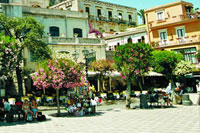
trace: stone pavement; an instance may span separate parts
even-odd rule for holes
[[[152,109],[140,109],[128,110],[124,109],[125,105],[123,104],[116,104],[114,105],[99,106],[97,109],[97,114],[92,116],[78,117],[61,117],[57,118],[49,116],[48,114],[54,113],[57,111],[43,111],[43,113],[47,115],[48,120],[43,122],[33,122],[29,123],[23,122],[11,122],[13,123],[0,122],[0,133],[44,133],[200,133],[200,106],[176,106],[176,108]]]

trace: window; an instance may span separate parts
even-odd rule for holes
[[[193,48],[179,49],[173,50],[176,52],[181,52],[179,53],[183,54],[185,61],[189,61],[193,63],[197,63],[197,62],[195,58],[196,49],[194,46]]]
[[[143,36],[141,37],[142,43],[145,43],[145,37]]]
[[[112,11],[108,11],[108,18],[111,19],[112,19]]]
[[[163,40],[167,40],[167,33],[165,32],[160,32],[160,39]]]
[[[129,21],[130,22],[132,22],[132,15],[128,15]]]
[[[167,40],[167,29],[163,29],[158,31],[159,32],[159,36],[161,41]]]
[[[59,36],[59,27],[52,26],[51,28],[50,26],[50,35],[52,36],[56,36],[54,37]]]
[[[90,8],[89,7],[85,7],[85,10],[88,14],[89,16],[90,12]]]
[[[130,38],[128,38],[127,42],[130,43],[132,43],[132,39]],[[138,42],[139,42],[139,41],[138,40]]]
[[[82,29],[76,28],[74,28],[73,31],[74,34],[78,34],[77,38],[78,37],[82,37]]]
[[[158,12],[157,13],[157,20],[164,20],[164,11],[160,11]]]
[[[183,26],[178,26],[180,27],[176,27],[176,33],[178,38],[184,38],[185,36],[185,27]]]
[[[167,36],[167,29],[163,29],[158,31],[159,33],[160,40],[162,45],[165,44],[167,44],[167,39],[168,41]]]
[[[101,9],[97,9],[97,16],[100,17],[101,15]]]
[[[120,46],[120,43],[118,41],[117,46]]]
[[[121,20],[123,19],[122,14],[123,13],[119,13],[118,17],[120,21]]]

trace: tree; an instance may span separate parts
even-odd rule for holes
[[[195,56],[200,63],[200,50],[198,50],[197,54]]]
[[[144,25],[145,23],[146,25],[145,16],[144,9],[140,9],[137,14],[138,14],[138,17],[139,15],[142,20]]]
[[[97,60],[99,61],[95,61],[91,63],[90,68],[90,69],[96,71],[94,72],[99,72],[98,78],[100,83],[99,82],[99,86],[98,91],[102,91],[102,87],[104,91],[102,80],[103,82],[103,77],[106,73],[111,72],[114,70],[114,62],[110,60]]]
[[[67,88],[80,86],[84,81],[82,81],[84,77],[84,75],[82,71],[83,69],[79,64],[75,64],[73,61],[66,59],[51,59],[41,62],[37,69],[37,71],[33,74],[32,78],[34,82],[33,85],[40,89],[44,89],[53,88],[56,90],[57,100],[57,114],[60,115],[59,95],[59,90],[63,88]]]
[[[177,65],[175,69],[174,70],[174,74],[178,76],[179,76],[179,77],[181,81],[181,82],[185,83],[186,82],[185,79],[185,75],[190,73],[194,71],[196,67],[195,65],[190,62],[182,60],[177,64]]]
[[[10,60],[14,60],[14,65],[17,77],[18,84],[19,94],[21,97],[23,95],[22,78],[21,74],[23,69],[22,63],[26,62],[24,57],[23,52],[26,48],[29,49],[32,54],[35,61],[44,60],[42,59],[50,58],[51,52],[48,46],[42,40],[42,36],[44,33],[44,26],[43,26],[33,18],[29,17],[23,17],[19,18],[17,17],[13,18],[7,17],[4,15],[0,15],[0,29],[3,34],[4,35],[15,41],[11,41],[13,42],[8,44],[4,43],[2,44],[4,48],[5,48],[14,54],[14,58],[5,61],[10,62]]]
[[[174,71],[178,63],[182,60],[183,60],[183,55],[180,53],[176,53],[173,51],[155,51],[153,52],[153,56],[152,60],[153,60],[152,64],[153,70],[159,73],[161,73],[165,75],[166,75],[166,76],[171,82],[172,94],[172,98],[175,99],[174,88],[174,83],[173,79]],[[172,101],[175,102],[175,100]]]
[[[118,46],[114,54],[114,58],[116,66],[116,68],[120,73],[121,71],[122,78],[126,80],[127,84],[126,95],[126,107],[129,108],[130,108],[130,101],[131,85],[131,81],[133,81],[135,79],[144,75],[144,73],[148,71],[151,63],[151,58],[153,49],[151,48],[149,44],[142,43],[138,43],[134,44],[132,43],[127,44]],[[141,82],[140,85],[141,91],[142,89]]]

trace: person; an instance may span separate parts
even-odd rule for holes
[[[38,116],[38,111],[37,104],[35,99],[33,99],[31,103],[31,109],[33,113],[33,116],[35,119],[37,114]]]
[[[6,101],[8,100],[3,98],[2,101],[3,105],[4,103],[4,109],[7,111],[5,112],[9,112],[11,108],[10,104]]]
[[[178,95],[183,96],[181,95],[185,93],[185,87],[184,83],[181,83],[180,90],[180,94]]]
[[[28,113],[31,113],[33,117],[33,113],[30,109],[30,107],[28,101],[29,100],[25,100],[23,105],[22,108],[25,114],[25,121],[27,118]]]
[[[170,82],[165,91],[170,97],[171,95],[171,84]]]
[[[199,96],[198,100],[197,105],[200,105],[200,81],[197,80],[197,85],[196,86],[197,92]]]
[[[7,99],[3,98],[1,101],[0,115],[0,119],[4,119],[5,114],[9,112],[11,108],[9,102],[8,104]]]

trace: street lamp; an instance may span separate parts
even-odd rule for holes
[[[82,52],[85,57],[84,60],[85,58],[85,65],[86,77],[87,81],[88,79],[88,63],[94,60],[95,60],[96,56],[96,52],[92,49],[90,51],[86,49],[86,47],[84,47],[84,50],[83,48]]]
[[[79,53],[75,50],[72,54],[73,58],[75,61],[76,63],[79,56]]]

